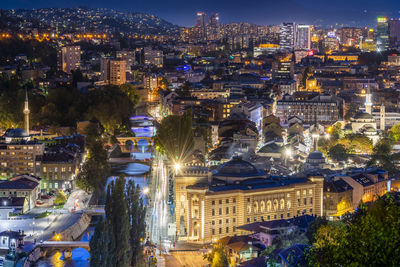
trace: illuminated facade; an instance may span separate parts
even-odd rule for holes
[[[386,17],[378,17],[377,20],[377,50],[380,51],[384,51],[388,49],[389,45],[389,35],[388,22]]]
[[[76,70],[80,68],[81,52],[80,46],[63,46],[58,52],[58,68],[64,72],[70,74],[71,72]]]
[[[126,83],[126,61],[122,59],[121,59],[102,58],[101,63],[101,77],[102,81],[106,84],[117,85],[121,85]]]
[[[144,63],[147,65],[153,65],[160,68],[163,67],[163,52],[160,50],[153,49],[150,47],[145,47],[144,50]]]
[[[362,34],[362,30],[360,28],[350,27],[344,27],[340,29],[340,41],[342,45],[349,46],[359,46]]]
[[[289,118],[293,116],[297,116],[305,123],[315,123],[315,121],[322,123],[333,123],[339,120],[340,116],[341,102],[336,98],[332,96],[321,94],[311,99],[298,100],[291,96],[284,97],[282,100],[277,101],[276,112],[276,116],[279,117],[282,123],[287,123]]]
[[[299,24],[297,27],[296,47],[296,49],[302,49],[309,50],[311,47],[310,25]]]
[[[280,32],[280,36],[279,34],[280,41],[280,45],[281,49],[290,50],[291,50],[294,48],[295,42],[296,27],[295,23],[291,22],[285,22],[281,25]]]
[[[261,55],[272,54],[276,53],[280,48],[280,45],[274,44],[261,44],[258,46],[253,48],[253,53],[254,57],[257,57]]]
[[[176,216],[177,234],[180,240],[197,240],[203,242],[215,241],[225,236],[239,234],[237,227],[252,222],[268,221],[279,219],[287,219],[304,214],[323,216],[323,177],[299,178],[267,177],[264,172],[257,170],[253,165],[240,159],[236,158],[218,167],[211,175],[204,172],[202,177],[183,173],[176,177]]]

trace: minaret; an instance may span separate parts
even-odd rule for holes
[[[29,135],[29,117],[30,113],[28,99],[28,95],[26,90],[26,93],[24,105],[24,111],[23,109],[24,117],[24,128],[28,135]]]
[[[380,130],[383,131],[385,130],[385,107],[383,102],[380,108]]]
[[[369,84],[368,84],[366,96],[365,101],[365,111],[370,114],[372,115],[372,95],[371,93]]]

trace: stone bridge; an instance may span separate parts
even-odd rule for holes
[[[117,137],[117,140],[121,149],[121,151],[125,153],[130,152],[131,152],[132,149],[138,149],[139,146],[138,145],[141,140],[145,140],[146,141],[148,145],[148,149],[149,149],[154,146],[154,138],[152,137],[146,137],[142,136],[144,137]]]
[[[73,250],[77,248],[85,248],[89,253],[90,249],[89,242],[85,241],[45,241],[41,243],[37,243],[32,251],[28,254],[23,263],[23,267],[28,267],[33,266],[35,262],[41,258],[51,254],[55,251],[59,251],[63,254],[65,258],[71,258]]]

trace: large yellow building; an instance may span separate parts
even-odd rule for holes
[[[236,227],[252,222],[291,218],[295,216],[305,214],[323,216],[323,177],[300,178],[294,177],[269,177],[264,172],[257,169],[251,164],[238,158],[236,158],[222,165],[210,174],[206,170],[184,171],[176,176],[176,218],[177,234],[180,240],[194,240],[204,242],[210,242],[215,241],[225,236],[234,235],[239,233]]]

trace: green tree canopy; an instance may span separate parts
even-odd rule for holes
[[[310,266],[397,266],[400,261],[400,209],[398,196],[390,194],[388,194],[367,206],[362,204],[359,209],[355,214],[351,215],[343,222],[331,223],[322,225],[318,230],[315,236],[315,241],[310,249],[308,257]]]
[[[400,140],[400,124],[394,124],[390,130],[391,133],[396,142]]]
[[[348,157],[348,153],[344,145],[340,144],[336,144],[330,148],[328,153],[329,157],[336,161],[347,161],[349,156]]]
[[[158,129],[157,133],[155,137],[155,141],[157,149],[163,154],[167,155],[169,159],[178,162],[185,162],[191,154],[194,144],[192,124],[192,117],[190,112],[186,112],[183,116],[176,115],[172,115],[164,118],[161,122]]]
[[[226,254],[225,249],[223,245],[219,243],[217,243],[213,248],[211,252],[207,254],[204,255],[204,259],[205,259],[210,263],[211,267],[228,267],[229,265],[228,259]]]

